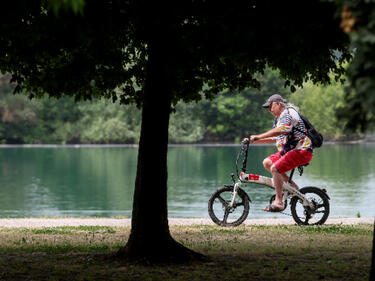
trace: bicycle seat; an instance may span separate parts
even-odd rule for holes
[[[300,175],[301,176],[302,176],[304,167],[308,166],[310,164],[308,163],[297,167],[298,171]]]

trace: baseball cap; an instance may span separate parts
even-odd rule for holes
[[[287,101],[283,99],[282,96],[278,95],[279,94],[275,94],[271,96],[270,96],[265,104],[262,105],[262,107],[267,108],[274,102],[285,102]]]

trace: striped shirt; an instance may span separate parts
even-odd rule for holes
[[[304,134],[296,130],[293,130],[293,126],[297,128],[301,131],[305,133],[306,129],[303,121],[296,110],[290,107],[286,107],[282,112],[278,118],[276,116],[273,128],[279,128],[281,131],[283,133],[275,138],[278,151],[282,151],[284,153],[296,149],[308,150],[312,152],[312,143],[310,139]]]

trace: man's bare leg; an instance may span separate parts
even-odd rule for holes
[[[281,172],[280,174],[275,166],[276,165],[272,165],[270,169],[273,176],[273,181],[275,189],[275,194],[276,194],[274,202],[273,201],[272,206],[276,207],[281,210],[282,210],[285,208],[283,203],[282,200],[282,193],[283,185],[284,181]],[[272,207],[270,206],[262,210],[269,211],[269,210],[267,209]]]
[[[267,171],[268,170],[272,175],[271,169],[272,164],[273,165],[272,161],[268,158],[267,158],[263,160],[263,165]],[[288,182],[289,180],[289,176],[284,173],[281,174],[279,173],[281,175],[284,182]],[[297,190],[299,189],[298,185],[293,181],[291,182],[291,186]]]

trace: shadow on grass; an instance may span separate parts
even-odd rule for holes
[[[183,245],[208,257],[207,260],[182,263],[171,262],[165,263],[153,263],[144,260],[128,261],[115,255],[118,249],[125,244],[129,232],[129,228],[95,228],[85,229],[75,228],[30,230],[26,229],[0,230],[0,280],[42,280],[160,280],[164,281],[171,280],[295,280],[368,280],[369,276],[372,242],[373,225],[363,225],[354,227],[345,226],[305,228],[291,226],[283,227],[255,227],[221,228],[213,226],[191,226],[171,228],[172,235]]]
[[[348,252],[344,253],[336,251],[305,253],[285,253],[279,250],[244,254],[210,254],[208,260],[183,263],[152,263],[141,261],[127,261],[116,256],[114,252],[92,253],[73,252],[60,254],[38,253],[16,253],[2,255],[0,259],[0,280],[125,280],[253,280],[358,280],[368,280],[369,274],[369,256],[360,258],[358,253]]]

